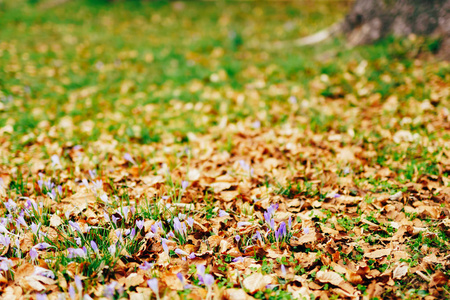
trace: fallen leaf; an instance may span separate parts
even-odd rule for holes
[[[345,281],[338,273],[331,271],[319,271],[318,273],[317,271],[316,278],[317,280],[323,283],[330,283],[336,286],[338,286],[344,282]]]
[[[379,257],[390,255],[392,251],[392,249],[388,249],[390,248],[386,249],[382,249],[373,251],[374,252],[365,253],[364,256],[365,257],[373,259],[376,258],[381,258]]]
[[[406,275],[407,274],[409,269],[409,265],[406,263],[402,263],[395,268],[393,272],[393,278],[395,279],[399,279]]]
[[[225,290],[223,295],[224,299],[229,300],[249,300],[254,299],[253,297],[247,294],[244,290],[240,289],[228,289],[226,290]]]
[[[250,294],[260,290],[264,290],[266,285],[270,284],[272,281],[272,277],[268,275],[263,275],[260,273],[253,273],[253,274],[244,279],[243,284],[244,288],[248,290],[249,290]]]

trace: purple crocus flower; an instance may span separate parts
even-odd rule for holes
[[[27,224],[23,216],[18,216],[17,218],[17,222],[22,225],[26,227],[27,227]],[[37,229],[36,227],[36,231],[37,233]]]
[[[10,245],[11,241],[10,237],[9,237],[6,235],[0,235],[0,244],[1,244],[6,247]]]
[[[76,298],[76,293],[75,289],[71,284],[68,290],[69,294],[69,295],[72,300],[75,300]]]
[[[61,196],[62,196],[63,193],[62,186],[60,185],[57,186],[57,191],[60,197]]]
[[[127,161],[133,164],[134,165],[136,165],[137,164],[135,160],[133,158],[129,153],[125,153],[127,154],[124,154],[123,158]]]
[[[116,246],[117,245],[114,244],[110,245],[110,247],[108,247],[108,250],[112,256],[114,256],[116,252],[117,248],[116,250]]]
[[[284,237],[286,235],[287,231],[285,222],[281,222],[280,226],[279,224],[279,230],[278,228],[280,238]]]
[[[78,223],[77,222],[69,221],[69,225],[72,227],[81,234],[82,234],[82,231]]]
[[[5,202],[4,205],[7,210],[12,211],[10,210],[15,210],[17,208],[17,204],[11,199],[9,199],[8,202]]]
[[[241,238],[239,235],[236,235],[235,238],[236,242],[239,242]]]
[[[145,271],[149,270],[149,269],[153,268],[154,264],[152,263],[148,263],[150,262],[146,261],[141,265],[140,264],[139,268]]]
[[[104,212],[104,217],[107,222],[110,222],[110,218],[107,212]]]
[[[91,240],[93,241],[90,241],[91,248],[92,248],[95,253],[98,253],[99,251],[98,247],[95,241]]]
[[[106,285],[104,290],[103,293],[104,296],[109,299],[113,299],[115,293],[115,289],[117,285],[117,283],[115,280],[108,285]]]
[[[262,243],[262,238],[260,232],[258,231],[256,231],[256,235],[257,239],[261,241]]]
[[[75,280],[75,284],[77,288],[77,290],[78,292],[82,291],[83,286],[82,283],[81,278],[77,275],[75,275],[74,280]]]
[[[206,268],[205,267],[205,266],[200,264],[198,265],[197,266],[197,273],[198,275],[202,275],[202,277],[205,273]]]
[[[29,252],[30,257],[34,262],[37,259],[38,255],[38,254],[35,248],[31,248],[31,250]]]
[[[270,221],[270,225],[271,229],[275,231],[275,226],[274,219],[271,219]]]
[[[181,272],[179,272],[176,274],[178,279],[180,280],[183,285],[184,285],[184,283],[185,281],[183,276]]]
[[[130,233],[130,238],[131,240],[135,237],[136,233],[135,227],[134,229],[133,227]]]
[[[309,227],[305,227],[303,230],[304,235],[305,234],[309,234],[310,230]]]
[[[241,221],[243,222],[238,222],[237,227],[240,227],[252,225],[252,223],[251,222],[247,222]]]
[[[34,223],[33,222],[30,226],[31,229],[34,234],[37,234],[38,230],[38,226]]]
[[[55,166],[60,166],[61,164],[60,165],[60,160],[59,156],[55,154],[56,155],[52,155],[51,158],[53,168]]]
[[[180,234],[184,234],[183,233],[182,231],[183,231],[181,223],[178,218],[179,217],[175,217],[173,220],[174,226],[174,230]]]
[[[215,281],[213,276],[209,274],[205,274],[203,278],[204,283],[209,289],[213,285]]]
[[[188,225],[192,228],[194,223],[194,219],[192,217],[188,217],[187,220]]]
[[[80,257],[85,258],[86,256],[86,255],[85,251],[81,248],[68,248],[67,251],[69,252],[68,257],[69,258],[73,258]]]
[[[277,209],[278,209],[279,205],[278,203],[274,204],[271,204],[267,210],[267,213],[268,211],[271,216]]]
[[[190,259],[194,259],[196,256],[197,255],[193,252],[191,252],[187,257]]]
[[[200,284],[204,284],[204,280],[203,278],[205,274],[205,266],[203,265],[197,265],[197,274],[199,281]]]
[[[289,231],[291,231],[292,225],[292,219],[290,215],[289,217],[288,221],[288,225]]]
[[[174,252],[179,255],[186,256],[190,255],[185,251],[181,249],[177,248]]]
[[[38,275],[46,277],[53,279],[55,278],[55,277],[54,273],[50,270],[37,266],[36,265],[33,273],[34,275]]]
[[[231,261],[234,262],[243,262],[244,260],[245,259],[241,256],[235,258]]]
[[[263,213],[265,221],[269,224],[270,224],[271,218],[271,213],[268,211],[267,211]]]
[[[226,211],[222,210],[219,210],[219,217],[228,217],[229,215]]]
[[[136,225],[140,231],[141,229],[142,231],[142,229],[144,226],[144,220],[136,220]]]
[[[96,177],[96,170],[95,169],[93,170],[88,170],[88,172],[92,180],[94,180]]]
[[[37,293],[36,296],[36,300],[46,300],[48,299],[46,294],[44,292],[43,294]]]
[[[108,203],[108,196],[106,194],[102,194],[100,197],[100,198],[103,202]],[[108,220],[109,222],[109,218],[108,216]]]
[[[36,248],[40,250],[43,250],[47,248],[51,247],[53,246],[48,243],[42,242],[43,243],[39,243],[34,246]]]
[[[82,183],[88,190],[89,188],[89,184],[88,180],[84,178],[83,180],[82,178]]]
[[[282,263],[281,267],[281,271],[283,276],[286,277],[286,269],[284,265]]]
[[[169,254],[169,250],[167,245],[166,240],[165,238],[161,238],[161,241],[164,252],[168,255]]]
[[[250,171],[250,167],[244,160],[240,160],[238,161],[240,165],[240,166],[244,171],[248,172]]]
[[[57,195],[56,196],[56,192],[54,188],[53,190],[52,188],[51,193],[50,192],[46,194],[53,200],[55,200]]]
[[[158,228],[157,224],[153,224],[152,226],[151,224],[151,230],[155,235],[157,233],[158,229]]]
[[[148,285],[155,294],[158,294],[159,292],[158,284],[158,280],[155,278],[151,279],[150,278],[147,282]]]
[[[181,186],[183,190],[187,190],[185,189],[189,186],[189,182],[184,180],[181,182]]]

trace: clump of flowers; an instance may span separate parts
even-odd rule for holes
[[[278,243],[283,243],[288,241],[292,235],[291,231],[292,227],[292,220],[290,216],[287,224],[283,221],[278,224],[275,223],[274,216],[275,211],[278,209],[278,204],[271,204],[264,214],[265,221],[269,228],[268,231],[268,237],[270,241]],[[261,240],[262,239],[258,231],[257,233],[257,238]]]
[[[173,218],[173,227],[174,231],[173,234],[180,244],[185,244],[187,240],[188,236],[188,227],[191,231],[193,229],[194,219],[191,217],[186,218],[186,216],[180,213],[178,216]],[[185,221],[181,221],[185,219],[186,219]]]

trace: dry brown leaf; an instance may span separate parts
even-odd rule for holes
[[[142,275],[140,274],[134,273],[132,273],[126,277],[125,282],[124,281],[126,288],[129,288],[134,286],[137,286],[144,282],[144,279]],[[119,281],[120,283],[120,280]]]
[[[233,183],[225,182],[215,182],[210,185],[211,188],[213,188],[214,193],[218,193],[228,189],[234,185]]]
[[[432,275],[431,279],[430,286],[443,286],[449,283],[449,277],[442,272],[443,271],[438,270],[437,272]]]
[[[25,277],[20,280],[20,285],[24,288],[30,288],[36,291],[41,291],[45,289],[45,285],[49,285],[57,283],[56,282],[56,281],[47,277],[39,275],[31,275]]]
[[[272,277],[268,275],[263,275],[260,273],[253,273],[253,274],[244,279],[243,284],[244,288],[246,288],[251,293],[253,293],[259,290],[262,290],[266,288],[264,287],[272,282]]]
[[[191,169],[191,171],[190,169],[187,175],[187,179],[191,182],[194,182],[198,180],[199,179],[201,174],[200,174],[199,170],[195,169]]]
[[[392,249],[387,248],[389,249],[381,249],[373,251],[374,252],[365,253],[364,256],[365,257],[373,259],[383,257],[381,256],[386,256],[391,254],[392,250]]]
[[[50,219],[50,226],[56,228],[62,224],[62,220],[57,214],[53,214]]]
[[[234,289],[229,289],[225,290],[223,295],[224,299],[229,300],[249,300],[254,299],[253,297],[247,294],[244,290],[240,289],[236,289],[232,288]]]
[[[32,264],[28,263],[23,263],[25,264],[20,265],[16,271],[15,274],[15,278],[16,280],[26,276],[28,276],[34,273],[34,267]]]
[[[136,292],[131,292],[129,295],[129,299],[132,300],[145,300],[150,298],[148,296],[147,298],[144,294]],[[150,294],[149,295],[150,297]]]
[[[211,248],[214,248],[220,245],[220,244],[223,239],[223,237],[217,235],[213,235],[208,238],[208,242]]]
[[[236,199],[236,198],[239,194],[239,192],[237,191],[224,191],[220,193],[220,198],[225,201],[228,202],[232,201],[232,200]]]
[[[170,289],[175,290],[179,290],[177,291],[183,290],[183,284],[178,278],[176,275],[170,272],[166,272],[161,275],[161,281],[165,283]]]
[[[395,279],[399,279],[406,275],[407,274],[409,269],[409,265],[406,263],[402,263],[395,268],[393,272],[393,278]]]
[[[293,246],[297,246],[309,243],[315,242],[316,240],[316,234],[314,230],[310,230],[312,231],[307,234],[301,235],[299,238],[295,239],[291,239],[290,244]]]
[[[318,273],[317,271],[316,278],[317,280],[323,283],[330,283],[336,286],[338,286],[342,284],[345,280],[337,273],[332,271],[319,271]]]

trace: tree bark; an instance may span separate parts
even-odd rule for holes
[[[346,33],[348,41],[350,45],[358,45],[372,43],[391,34],[397,36],[407,36],[411,34],[437,37],[441,37],[441,45],[438,53],[442,58],[450,59],[450,0],[356,0],[352,9],[346,17],[341,26],[343,32]]]

